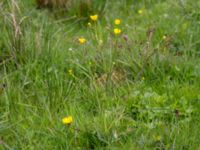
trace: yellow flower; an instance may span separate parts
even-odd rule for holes
[[[121,21],[120,19],[115,19],[114,23],[116,24],[114,25],[118,25],[122,22]]]
[[[91,20],[96,21],[97,21],[98,17],[97,13],[96,15],[91,15],[90,18]]]
[[[66,116],[68,117],[64,117],[62,120],[62,123],[66,125],[70,124],[74,121],[73,120],[72,116]]]
[[[114,31],[115,34],[117,35],[121,33],[121,29],[117,28],[115,28]]]
[[[139,9],[141,10],[138,10],[138,13],[141,14],[143,13],[143,10]]]
[[[68,70],[69,75],[73,75],[73,70],[71,69]]]
[[[86,39],[84,38],[79,38],[78,40],[80,44],[84,44],[86,41]]]

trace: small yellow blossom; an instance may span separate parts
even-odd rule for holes
[[[121,29],[117,28],[115,28],[114,31],[115,34],[117,35],[121,33]]]
[[[97,13],[96,15],[91,15],[90,18],[91,20],[96,21],[97,21],[98,17]]]
[[[87,26],[88,24],[88,27],[91,27],[92,26],[90,22],[88,22]]]
[[[121,24],[121,20],[119,19],[115,19],[114,23],[116,24],[114,25],[118,25]]]
[[[66,125],[70,124],[74,121],[73,120],[72,116],[66,116],[68,117],[64,117],[62,120],[62,123]]]
[[[86,41],[86,39],[84,38],[79,38],[78,40],[80,44],[84,44]]]
[[[145,79],[145,77],[142,77],[143,82]]]
[[[73,70],[71,69],[68,70],[69,75],[73,75]]]
[[[139,9],[141,10],[138,10],[139,15],[140,14],[143,14],[143,10]]]

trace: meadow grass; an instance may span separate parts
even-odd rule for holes
[[[147,149],[196,150],[200,149],[200,121],[199,117],[200,101],[200,35],[200,0],[194,0],[113,0],[107,1],[104,12],[99,13],[97,21],[92,21],[89,15],[82,18],[71,10],[67,13],[45,9],[37,9],[33,0],[22,1],[6,0],[0,3],[0,134],[0,149],[17,150],[25,149],[29,150],[78,149],[136,149],[140,150]],[[62,123],[62,118],[72,115],[73,121],[68,125]],[[122,32],[116,36],[114,32],[114,28],[119,28]],[[113,21],[117,18],[121,20],[121,24],[115,25]],[[79,43],[78,38],[84,38],[87,42]],[[89,21],[92,26],[87,26]],[[97,14],[91,11],[91,15]]]

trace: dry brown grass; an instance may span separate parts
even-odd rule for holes
[[[36,2],[39,8],[45,8],[43,7],[52,8],[64,8],[69,7],[73,5],[80,5],[80,7],[82,7],[81,5],[85,5],[85,4],[89,5],[91,4],[91,0],[36,0]]]
[[[96,79],[96,83],[97,85],[102,87],[106,85],[106,84],[109,80],[115,85],[119,84],[119,83],[125,79],[125,73],[123,71],[119,71],[115,70],[110,73],[106,73],[101,75]]]
[[[36,0],[36,2],[39,8],[48,7],[48,8],[61,7],[65,7],[69,5],[71,5],[69,4],[73,1],[71,0]]]

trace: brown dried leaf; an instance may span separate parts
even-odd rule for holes
[[[112,72],[109,76],[109,73],[105,73],[101,75],[101,76],[96,79],[96,84],[100,86],[106,86],[104,85],[108,82],[109,78],[111,78],[109,79],[113,82],[112,83],[116,85],[117,84],[118,84],[124,79],[125,75],[122,71],[119,71],[116,70],[112,71]]]

